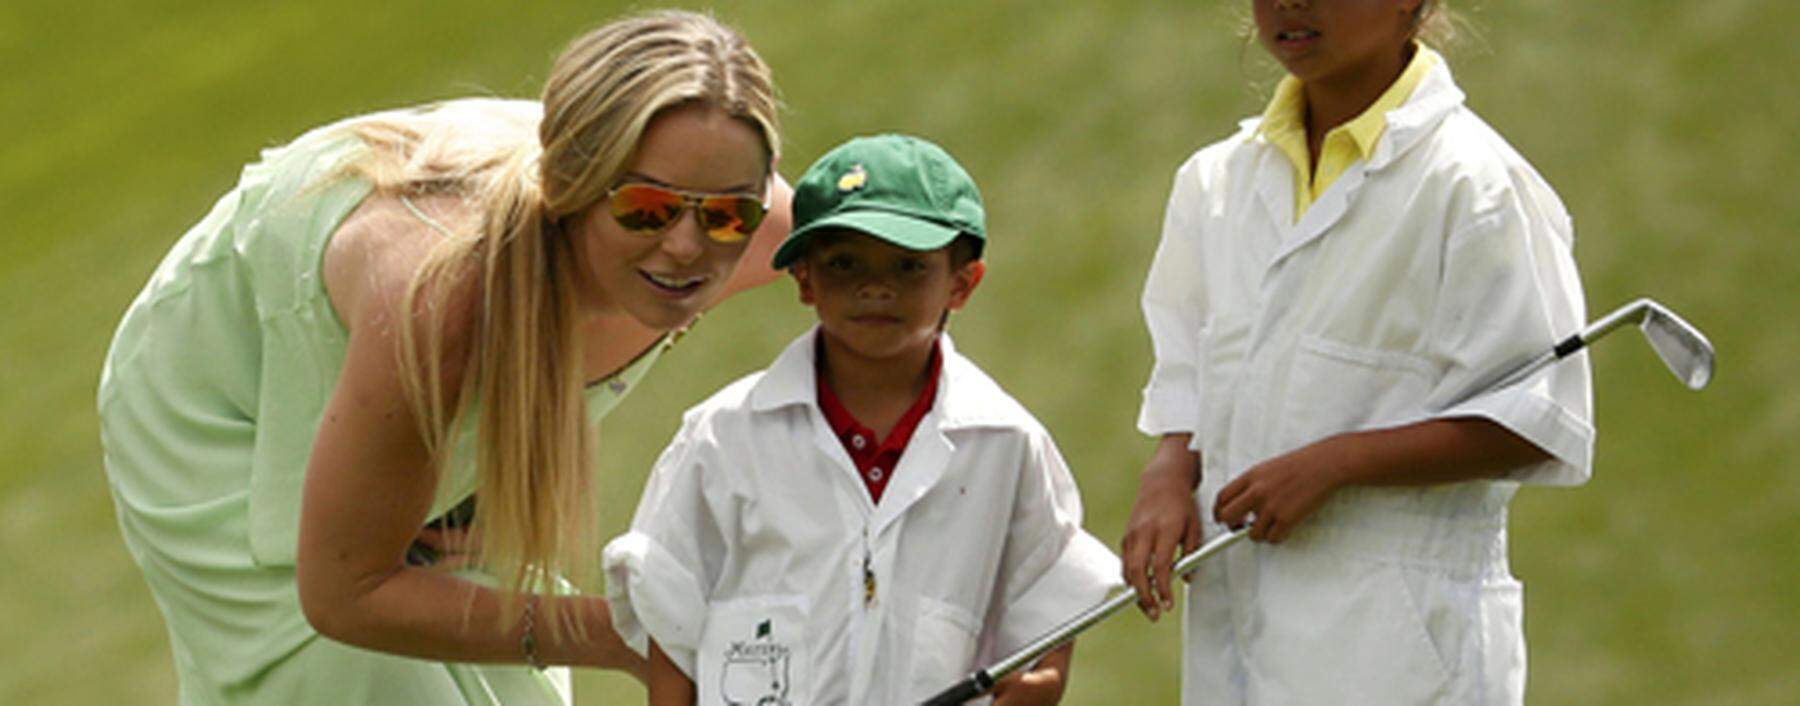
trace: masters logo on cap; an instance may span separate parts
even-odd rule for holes
[[[853,166],[851,170],[838,179],[837,186],[838,190],[844,192],[853,191],[863,187],[867,179],[867,174],[862,165],[858,164]]]
[[[855,138],[837,147],[816,161],[795,184],[793,200],[793,229],[775,253],[772,264],[777,269],[788,267],[803,254],[812,234],[837,228],[862,232],[910,250],[932,250],[946,246],[959,235],[969,235],[977,241],[976,255],[985,243],[985,216],[978,189],[970,176],[950,155],[933,143],[914,137],[893,134]]]

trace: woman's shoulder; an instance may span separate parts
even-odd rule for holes
[[[351,326],[365,306],[378,303],[386,308],[396,307],[430,252],[442,242],[479,225],[476,209],[462,198],[450,195],[407,196],[377,192],[365,199],[336,229],[326,247],[322,266],[327,294],[341,321]],[[467,287],[452,287],[453,292]]]

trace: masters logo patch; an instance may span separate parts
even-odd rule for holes
[[[866,183],[868,176],[862,164],[855,164],[851,170],[840,176],[837,182],[837,187],[840,192],[851,192],[862,188]]]
[[[790,660],[794,650],[775,635],[774,619],[764,619],[756,624],[753,638],[743,641],[731,641],[724,651],[722,662],[720,693],[728,706],[790,706]]]

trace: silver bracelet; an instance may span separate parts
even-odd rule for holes
[[[537,602],[536,596],[531,596],[526,599],[522,619],[523,631],[521,637],[521,649],[527,665],[534,669],[541,671],[546,669],[546,665],[542,662],[538,655],[534,628],[535,622],[535,610]]]

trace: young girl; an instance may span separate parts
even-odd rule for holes
[[[786,232],[786,187],[771,171],[778,147],[773,87],[766,67],[738,34],[706,16],[666,11],[615,22],[575,40],[553,66],[541,101],[467,100],[358,118],[313,131],[246,168],[238,186],[176,244],[124,317],[109,354],[98,394],[106,467],[124,537],[168,623],[183,704],[563,704],[570,698],[567,669],[542,671],[545,664],[644,669],[615,634],[606,602],[591,595],[550,596],[564,578],[596,577],[592,426],[655,361],[675,331],[731,292],[774,279],[765,259]],[[469,534],[423,527],[479,495]]]
[[[1443,58],[1419,41],[1421,30],[1445,19],[1437,0],[1252,0],[1259,41],[1288,71],[1261,119],[1194,155],[1178,172],[1142,303],[1157,355],[1138,425],[1161,440],[1145,471],[1123,543],[1124,569],[1152,620],[1172,607],[1171,561],[1209,536],[1246,523],[1256,544],[1231,550],[1193,573],[1184,618],[1183,704],[1520,704],[1525,681],[1519,585],[1506,565],[1506,505],[1519,483],[1576,484],[1587,479],[1593,438],[1586,359],[1567,361],[1526,381],[1451,405],[1493,368],[1546,349],[1585,318],[1568,217],[1555,193],[1509,145],[1467,108]]]

